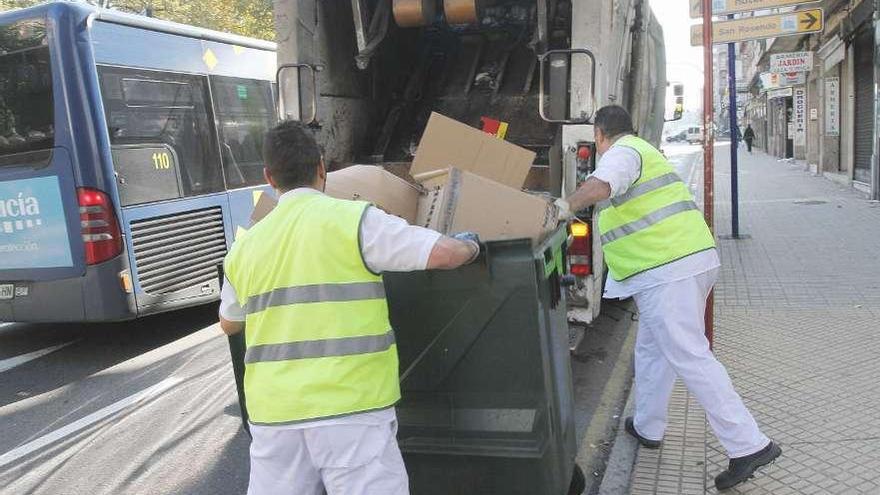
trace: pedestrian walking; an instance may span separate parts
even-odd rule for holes
[[[625,421],[626,430],[646,448],[659,448],[667,423],[667,410],[675,379],[679,377],[704,408],[713,431],[726,450],[730,459],[728,468],[714,479],[717,489],[726,489],[746,480],[760,467],[774,461],[782,450],[764,435],[736,392],[723,365],[716,360],[705,337],[704,315],[707,298],[717,278],[720,264],[713,237],[687,186],[663,156],[650,144],[634,135],[631,117],[623,107],[608,106],[599,110],[595,118],[595,137],[598,152],[602,155],[596,170],[572,196],[557,201],[562,217],[570,217],[572,212],[601,203],[599,230],[609,273],[604,296],[608,298],[634,297],[640,314],[635,353],[635,415]]]
[[[246,345],[244,386],[251,427],[249,495],[408,495],[408,478],[396,439],[397,425],[394,405],[400,398],[397,349],[385,298],[382,272],[454,268],[473,261],[481,251],[475,235],[466,233],[457,240],[423,228],[415,227],[364,202],[333,199],[323,194],[326,172],[319,148],[309,130],[300,123],[283,122],[268,133],[264,142],[265,179],[281,195],[275,209],[235,241],[224,262],[226,278],[221,293],[220,321],[223,331],[230,336],[245,330]]]
[[[749,123],[745,131],[744,130],[743,138],[746,142],[748,153],[752,153],[753,142],[755,138],[755,134],[753,129]]]

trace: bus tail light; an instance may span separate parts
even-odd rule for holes
[[[572,275],[580,277],[585,277],[592,274],[592,245],[589,225],[585,223],[575,222],[570,225],[570,231],[572,238],[572,242],[568,249],[570,271]]]
[[[119,255],[123,247],[121,231],[112,204],[108,195],[100,190],[89,188],[78,188],[77,193],[79,208],[82,239],[85,247],[85,257],[87,265],[94,265],[108,260]]]

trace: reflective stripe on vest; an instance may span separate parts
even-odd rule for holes
[[[270,214],[237,239],[226,258],[226,274],[246,312],[245,394],[251,421],[256,424],[288,424],[358,413],[392,406],[400,399],[397,350],[389,319],[382,277],[370,272],[362,257],[360,246],[360,225],[368,203],[336,200],[320,194],[306,194],[283,199]]]
[[[246,350],[245,359],[246,364],[262,362],[341,356],[371,353],[388,350],[395,342],[394,332],[390,330],[383,335],[354,337],[275,344],[259,345],[250,347]]]
[[[678,174],[674,172],[670,172],[643,183],[639,183],[633,186],[623,194],[617,197],[610,199],[610,203],[614,206],[620,206],[630,200],[666,186],[678,182],[682,182]]]
[[[601,235],[601,243],[607,244],[622,238],[628,235],[647,229],[665,219],[677,214],[690,210],[698,210],[697,205],[692,201],[682,201],[664,207],[647,214],[639,219],[610,231]]]
[[[642,139],[632,136],[626,136],[616,141],[615,146],[629,147],[639,154],[642,166],[640,177],[625,193],[606,202],[599,214],[599,231],[606,262],[613,279],[620,281],[637,274],[698,252],[715,247],[714,238],[708,228],[688,188],[660,152]]]
[[[322,302],[335,302],[374,299],[383,299],[385,295],[384,284],[380,282],[359,282],[361,283],[337,284],[327,284],[280,288],[250,297],[244,309],[248,314],[257,313],[271,307],[295,304]]]

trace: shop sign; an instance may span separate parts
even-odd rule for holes
[[[805,87],[798,87],[793,89],[793,98],[794,120],[795,127],[794,138],[794,144],[797,146],[806,146],[806,91]]]
[[[798,85],[802,85],[806,83],[806,73],[785,73],[783,74],[766,72],[760,75],[763,90],[767,90],[788,87]]]
[[[767,98],[770,99],[786,97],[791,97],[793,93],[792,92],[792,88],[788,88],[776,89],[772,90],[767,93]]]
[[[813,67],[813,52],[790,52],[770,55],[770,73],[794,73],[809,72]]]
[[[827,77],[824,79],[825,87],[824,97],[825,105],[825,121],[824,132],[826,136],[840,136],[840,81],[839,77]]]

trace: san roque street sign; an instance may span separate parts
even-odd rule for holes
[[[713,15],[721,15],[775,8],[779,7],[812,3],[816,3],[821,0],[712,0],[712,11]],[[690,14],[691,18],[699,18],[703,17],[701,0],[690,0]]]
[[[744,18],[720,22],[713,22],[713,44],[721,44],[752,40],[820,32],[824,30],[824,11],[819,8],[780,14]],[[691,46],[699,46],[703,45],[702,34],[702,26],[698,24],[691,27]]]

